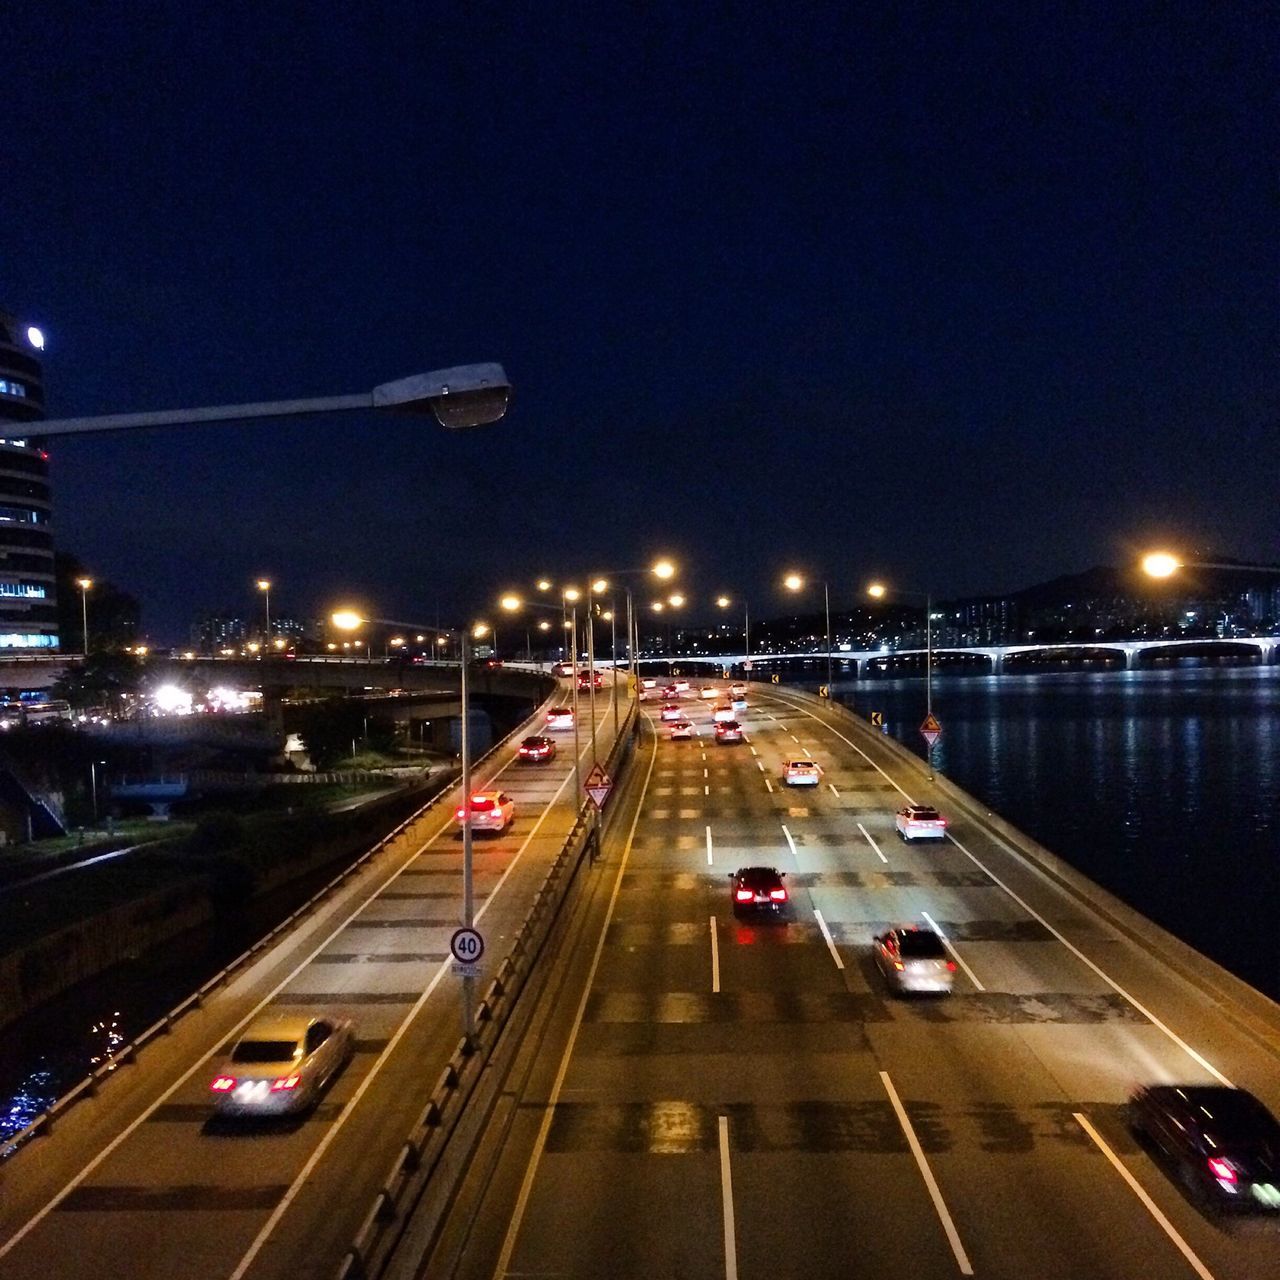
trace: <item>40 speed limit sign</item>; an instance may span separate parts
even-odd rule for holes
[[[450,949],[454,962],[453,971],[466,977],[478,976],[478,963],[484,952],[485,946],[483,937],[476,929],[463,927],[455,931],[450,939]]]

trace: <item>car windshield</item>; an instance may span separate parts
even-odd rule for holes
[[[296,1041],[282,1040],[255,1040],[245,1039],[238,1043],[232,1055],[232,1061],[236,1063],[262,1063],[290,1061],[299,1050]]]
[[[932,932],[908,930],[898,934],[900,951],[903,957],[937,959],[945,958],[946,953],[940,938]]]
[[[738,877],[743,886],[755,890],[766,890],[778,887],[782,881],[776,869],[766,868],[747,868],[740,871]]]
[[[1188,1091],[1199,1125],[1225,1142],[1234,1144],[1243,1141],[1258,1143],[1269,1142],[1280,1144],[1280,1127],[1261,1103],[1251,1095],[1241,1090],[1222,1089],[1210,1091]]]
[[[798,760],[791,762],[789,767],[794,770],[804,771],[814,768],[813,762],[808,761]]]

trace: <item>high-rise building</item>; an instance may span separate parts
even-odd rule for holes
[[[4,311],[0,311],[0,544],[0,650],[46,650],[58,647],[52,516],[47,453],[32,443],[29,433],[45,415],[40,353],[44,340],[39,329]]]

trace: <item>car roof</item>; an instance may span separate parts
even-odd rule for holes
[[[303,1039],[309,1026],[315,1021],[319,1015],[303,1013],[305,1014],[268,1014],[256,1018],[240,1036],[237,1043],[244,1041],[297,1040]]]
[[[553,740],[542,734],[534,734],[528,736],[523,739],[524,744],[550,742]]]
[[[795,757],[789,759],[785,762],[787,767],[798,767],[811,766],[816,767],[816,762],[810,758],[804,757]]]
[[[762,866],[739,867],[734,873],[735,878],[746,880],[782,879],[782,874],[776,867]]]
[[[1202,1127],[1211,1127],[1215,1133],[1226,1135],[1247,1131],[1250,1136],[1257,1136],[1258,1127],[1275,1129],[1280,1126],[1262,1102],[1246,1090],[1216,1085],[1156,1085],[1148,1087],[1148,1093],[1160,1101],[1184,1105],[1194,1113]]]

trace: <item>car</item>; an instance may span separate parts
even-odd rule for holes
[[[715,686],[702,686],[699,691],[699,698],[703,700],[714,700],[720,696],[720,692]]]
[[[716,741],[720,744],[741,742],[743,738],[741,725],[735,719],[726,721],[716,721],[715,726],[715,733]]]
[[[571,730],[574,726],[574,713],[571,707],[553,707],[546,712],[546,727],[550,730]]]
[[[676,703],[666,703],[661,707],[660,717],[662,721],[677,721],[683,718],[683,712],[681,707]]]
[[[788,891],[783,883],[785,874],[772,867],[750,866],[740,868],[730,874],[732,906],[735,914],[740,916],[755,913],[766,913],[780,917],[786,912],[789,899]]]
[[[499,791],[472,792],[470,799],[470,824],[473,831],[491,831],[501,833],[514,820],[515,808],[514,800],[506,793]],[[467,814],[467,807],[464,803],[455,810],[455,819],[461,825]]]
[[[638,701],[642,702],[649,701],[658,696],[658,691],[642,687],[637,692]]]
[[[741,697],[745,698],[747,691],[747,685],[743,682],[733,682],[730,687],[730,693],[733,698]]]
[[[552,668],[553,674],[559,677],[572,677],[574,669],[572,662],[561,661],[556,663]]]
[[[686,719],[678,719],[671,723],[670,736],[672,740],[681,739],[690,739],[696,735],[696,730],[692,722]]]
[[[641,689],[646,690],[651,690],[657,688],[657,680],[653,677],[641,677],[640,682]]]
[[[748,704],[745,694],[732,694],[730,700],[731,704],[735,711],[746,708]]]
[[[1199,1199],[1226,1209],[1280,1212],[1280,1124],[1260,1100],[1246,1090],[1216,1084],[1140,1086],[1129,1098],[1128,1118],[1131,1128],[1173,1163],[1182,1181]]]
[[[315,1105],[327,1084],[354,1054],[354,1033],[352,1021],[323,1014],[274,1014],[260,1016],[248,1026],[209,1084],[215,1115],[249,1117],[294,1114]]]
[[[806,757],[795,757],[783,762],[783,782],[789,786],[818,786],[822,772],[820,766],[814,761]]]
[[[674,699],[679,697],[679,691],[675,684],[668,684],[662,688],[661,693],[662,697],[668,699]]]
[[[677,693],[686,693],[690,691],[690,680],[678,678],[673,681],[673,687]]]
[[[581,672],[578,677],[578,686],[580,690],[589,690],[593,682],[591,673],[585,672]],[[602,688],[604,683],[603,676],[600,672],[594,673],[594,684],[596,688]]]
[[[725,721],[734,720],[735,718],[732,706],[727,703],[719,703],[713,707],[712,715],[713,721]]]
[[[521,762],[532,763],[547,763],[556,756],[557,746],[554,740],[544,735],[531,735],[522,741],[517,752],[517,757]]]
[[[921,805],[907,805],[896,813],[895,826],[900,839],[907,841],[919,839],[935,839],[942,840],[946,838],[947,822],[934,807]]]
[[[956,964],[949,956],[942,938],[930,928],[905,926],[891,929],[873,939],[873,958],[888,983],[899,993],[918,992],[951,993]]]

